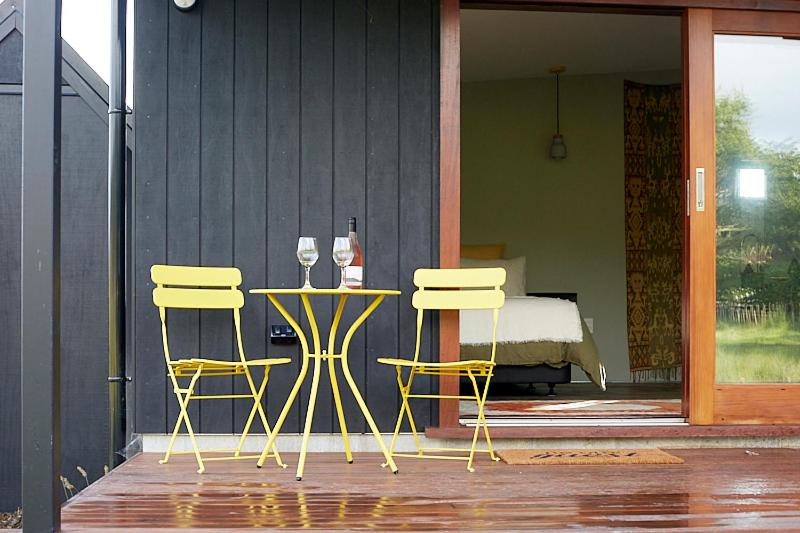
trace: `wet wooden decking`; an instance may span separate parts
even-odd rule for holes
[[[502,531],[568,528],[630,530],[675,528],[696,530],[749,529],[779,531],[800,530],[800,450],[770,449],[751,456],[743,450],[681,450],[672,452],[686,459],[684,465],[562,466],[512,466],[481,459],[474,474],[467,473],[462,462],[400,459],[397,477],[381,467],[377,454],[357,454],[353,465],[346,464],[342,454],[309,454],[304,481],[295,481],[293,467],[282,470],[269,461],[261,471],[250,462],[210,462],[204,475],[197,475],[192,457],[182,455],[163,467],[151,453],[138,456],[79,494],[63,510],[63,530],[68,532],[131,531],[164,531],[175,528],[220,532],[251,528],[262,530],[289,530],[293,529],[409,531],[466,530]],[[294,465],[297,455],[286,454],[285,460]]]

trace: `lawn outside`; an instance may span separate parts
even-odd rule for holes
[[[788,320],[780,319],[761,324],[735,322],[718,320],[716,337],[717,347],[716,370],[716,379],[718,383],[800,383],[800,330]]]

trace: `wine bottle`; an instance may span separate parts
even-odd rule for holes
[[[349,238],[351,239],[354,253],[352,262],[349,266],[345,267],[345,282],[346,286],[352,289],[358,289],[363,287],[364,260],[361,248],[358,241],[356,226],[356,218],[353,217],[348,219],[349,231]]]

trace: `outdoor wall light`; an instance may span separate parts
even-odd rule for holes
[[[564,142],[564,139],[560,132],[560,74],[566,70],[566,66],[554,66],[549,69],[550,74],[555,74],[556,80],[556,132],[553,136],[550,147],[550,157],[555,160],[564,160],[567,156],[567,148]]]
[[[740,198],[753,199],[763,199],[766,195],[766,181],[765,170],[762,168],[740,168],[738,171],[738,195]]]
[[[194,8],[198,2],[198,0],[173,0],[176,8],[182,11],[188,11]]]

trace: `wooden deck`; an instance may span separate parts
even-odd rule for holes
[[[485,530],[500,531],[573,528],[632,530],[671,528],[716,531],[735,528],[779,531],[800,530],[800,450],[777,449],[757,450],[758,455],[747,455],[744,450],[705,450],[675,450],[686,462],[682,465],[582,466],[512,466],[481,459],[474,474],[466,473],[463,462],[399,459],[400,473],[396,476],[381,468],[377,454],[357,454],[353,465],[346,464],[342,454],[309,454],[304,481],[296,482],[292,466],[297,455],[286,454],[290,467],[283,471],[270,462],[260,471],[250,462],[211,462],[205,474],[197,476],[193,459],[184,455],[162,467],[152,453],[138,456],[79,494],[63,510],[63,530],[68,532],[131,531],[165,531],[182,528],[211,532],[236,531],[246,527],[262,530],[316,529],[321,530],[377,530],[386,531]]]

